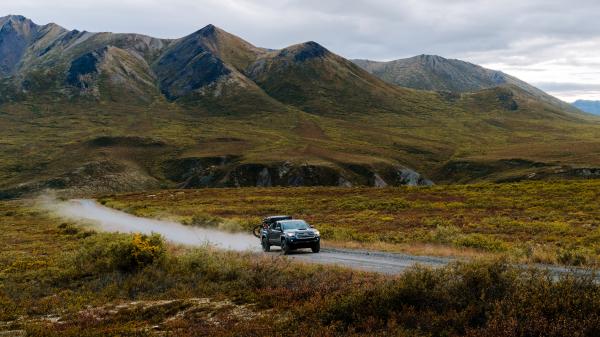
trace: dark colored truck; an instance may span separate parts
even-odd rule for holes
[[[283,254],[287,254],[292,250],[302,248],[310,248],[314,254],[320,252],[320,235],[319,231],[309,225],[306,221],[292,218],[288,216],[276,216],[263,219],[263,227],[260,232],[261,245],[264,251],[269,252],[271,246],[280,246]]]

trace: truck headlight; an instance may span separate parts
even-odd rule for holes
[[[314,230],[313,232],[315,236],[320,236],[320,232],[318,230]]]
[[[291,232],[285,233],[287,235],[285,236],[291,237],[295,237],[295,233]]]

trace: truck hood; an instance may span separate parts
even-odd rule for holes
[[[314,229],[302,230],[296,229],[293,229],[289,230],[285,230],[284,233],[310,233],[314,235],[316,235],[317,231]]]

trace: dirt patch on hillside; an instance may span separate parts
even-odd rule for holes
[[[318,124],[311,120],[303,119],[293,128],[294,132],[304,138],[317,139],[323,139],[327,140],[330,139],[323,130]]]

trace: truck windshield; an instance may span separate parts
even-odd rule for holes
[[[295,220],[291,221],[287,221],[281,222],[282,228],[282,230],[293,230],[297,229],[302,230],[309,229],[309,225],[304,221],[300,220]]]

